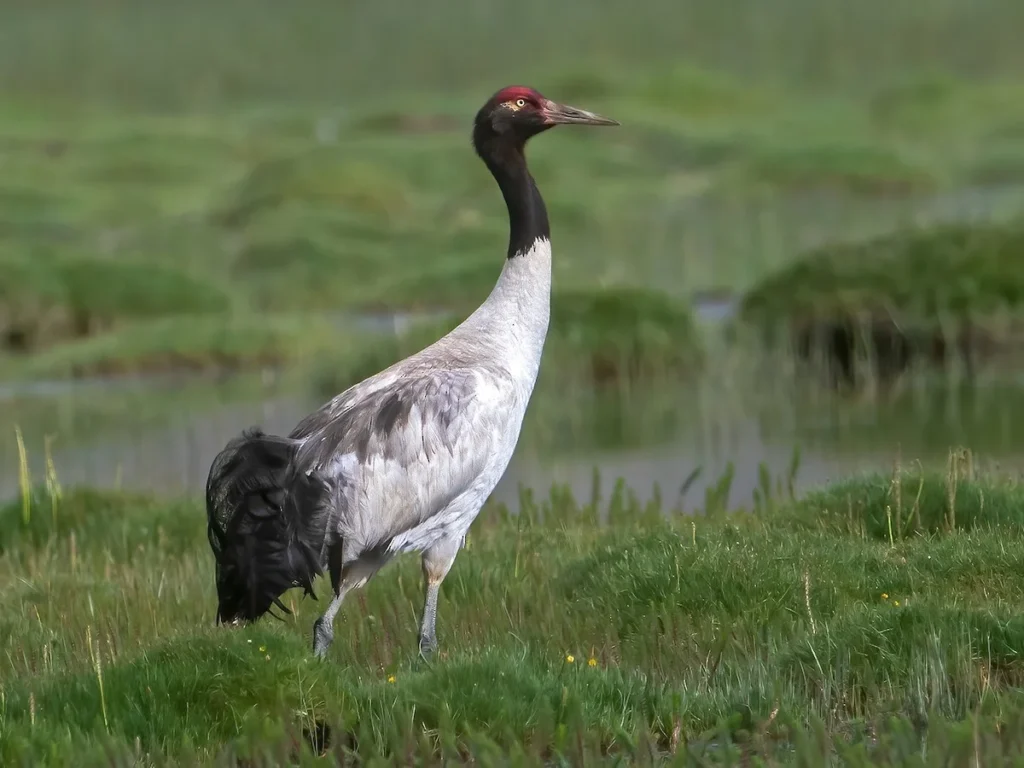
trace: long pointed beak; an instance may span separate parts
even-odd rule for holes
[[[567,124],[605,126],[616,126],[620,125],[617,121],[583,110],[551,101],[547,101],[542,109],[542,113],[546,124],[551,125]]]

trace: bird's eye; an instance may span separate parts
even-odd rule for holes
[[[526,103],[525,99],[520,98],[516,100],[516,106],[520,108],[525,107]]]

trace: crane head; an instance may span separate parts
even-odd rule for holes
[[[498,91],[487,101],[477,114],[474,129],[474,138],[478,145],[484,139],[502,139],[521,146],[532,136],[559,125],[617,126],[619,122],[594,113],[552,101],[532,88],[524,86],[509,86]]]

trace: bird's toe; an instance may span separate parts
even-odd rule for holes
[[[419,652],[422,659],[429,662],[435,655],[437,650],[437,641],[433,638],[421,638],[419,644]]]

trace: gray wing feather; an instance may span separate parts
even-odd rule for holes
[[[408,371],[386,371],[343,393],[299,424],[290,436],[303,440],[300,463],[314,471],[324,472],[342,487],[348,502],[339,524],[343,534],[361,547],[377,546],[418,525],[444,509],[478,479],[501,431],[500,416],[491,397],[482,397],[479,373],[461,368]]]
[[[459,369],[427,372],[396,379],[383,387],[351,390],[304,419],[292,432],[291,437],[306,441],[304,463],[308,466],[324,465],[337,455],[354,454],[362,464],[374,455],[405,464],[430,458],[440,447],[451,451],[459,433],[452,429],[456,422],[468,415],[476,394],[476,378],[473,372]]]

